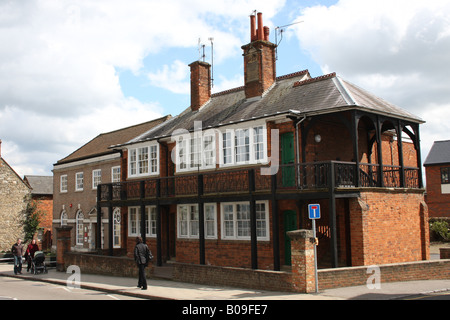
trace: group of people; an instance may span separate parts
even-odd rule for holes
[[[11,250],[14,257],[14,274],[22,274],[22,257],[26,257],[25,258],[28,264],[27,268],[27,272],[29,272],[35,253],[40,250],[34,239],[31,242],[25,249],[21,239],[19,238],[15,244],[13,245]],[[147,283],[145,273],[145,268],[148,264],[153,258],[152,254],[147,245],[143,242],[141,237],[136,237],[136,245],[134,251],[134,259],[138,266],[139,270],[139,275],[138,286],[143,290],[147,290]]]
[[[27,272],[29,272],[32,262],[33,257],[34,259],[35,252],[39,251],[39,248],[34,238],[29,245],[25,248],[20,238],[18,238],[16,243],[13,245],[11,250],[14,257],[14,274],[22,274],[22,258],[24,257],[27,262]]]

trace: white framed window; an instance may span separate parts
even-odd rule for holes
[[[121,175],[120,177],[121,171],[120,166],[116,166],[111,168],[111,175],[112,179],[111,179],[113,183],[116,182],[120,182],[121,180]]]
[[[66,211],[64,209],[61,214],[60,220],[61,222],[61,226],[66,226],[68,222],[68,216]]]
[[[137,236],[139,232],[139,218],[140,208],[138,207],[129,207],[128,210],[128,224],[129,228],[128,233],[131,236]]]
[[[84,239],[84,226],[83,222],[84,218],[84,215],[81,210],[79,210],[76,215],[76,244],[79,245],[83,245]]]
[[[68,182],[68,176],[66,175],[61,175],[60,178],[60,191],[61,193],[65,193],[68,192],[68,185],[67,180]]]
[[[83,191],[84,185],[84,173],[82,172],[78,172],[77,174],[76,172],[75,191]]]
[[[176,139],[176,164],[177,172],[190,171],[201,169],[208,169],[215,168],[216,161],[215,144],[215,133],[206,131],[203,135],[195,132],[193,135],[185,134]]]
[[[159,146],[157,143],[149,144],[145,145],[141,144],[135,147],[128,150],[129,154],[128,159],[128,173],[129,177],[138,177],[155,175],[159,175]]]
[[[220,155],[220,166],[223,167],[239,165],[268,163],[267,150],[267,131],[265,123],[246,128],[239,128],[231,129],[229,128],[220,134],[220,140],[219,145],[221,146],[219,151]]]
[[[178,238],[186,238],[199,239],[199,217],[198,204],[184,204],[177,206]],[[217,239],[217,207],[215,203],[208,203],[204,205],[204,217],[205,239]]]
[[[97,189],[97,187],[100,183],[101,185],[101,169],[97,169],[92,171],[92,185],[93,189]]]
[[[236,203],[221,203],[222,239],[231,240],[250,240],[251,236],[250,234],[251,230],[250,225],[250,202],[240,202]],[[269,227],[269,222],[268,201],[256,201],[256,229],[257,239],[260,240],[266,241],[270,240]]]
[[[120,237],[121,229],[121,210],[120,208],[116,208],[113,212],[113,247],[116,248],[120,248],[121,246],[121,235]]]
[[[128,227],[129,225],[128,234],[130,236],[140,236],[141,232],[140,231],[140,222],[141,220],[140,207],[129,207],[128,210],[129,214],[128,215]],[[145,232],[147,237],[156,237],[157,230],[156,227],[156,221],[157,217],[156,210],[156,206],[145,206]]]

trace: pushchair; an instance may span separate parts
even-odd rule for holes
[[[31,272],[35,274],[35,275],[39,273],[46,273],[48,272],[45,264],[45,253],[44,255],[43,251],[36,251],[32,260]]]

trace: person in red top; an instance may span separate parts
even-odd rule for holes
[[[28,264],[27,269],[27,271],[28,273],[31,267],[32,260],[36,251],[39,251],[39,248],[37,244],[35,239],[33,239],[31,243],[28,246],[25,255],[26,260]]]

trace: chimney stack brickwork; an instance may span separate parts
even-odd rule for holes
[[[255,15],[250,16],[250,36],[251,42],[241,48],[244,50],[244,64],[245,88],[246,98],[250,98],[260,96],[274,84],[276,77],[276,62],[275,51],[276,45],[270,42],[269,41],[269,27],[263,27],[262,14],[258,12],[258,28],[256,31]]]
[[[192,111],[196,111],[200,109],[200,107],[210,100],[211,96],[211,65],[208,63],[200,61],[197,61],[190,64],[189,66],[191,69],[191,107]]]

